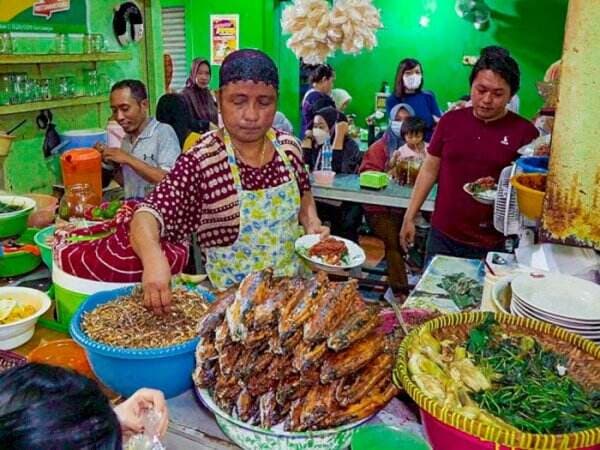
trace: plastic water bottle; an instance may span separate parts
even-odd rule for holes
[[[324,143],[322,149],[322,170],[332,171],[332,150],[331,146],[330,141],[328,138]]]

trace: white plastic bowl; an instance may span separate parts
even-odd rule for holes
[[[28,304],[36,307],[36,312],[32,315],[23,319],[8,324],[0,325],[0,350],[10,350],[20,346],[30,340],[34,333],[37,319],[47,311],[51,304],[51,300],[45,293],[32,288],[18,287],[0,287],[0,299],[9,297],[21,304]]]
[[[331,185],[333,182],[336,172],[327,170],[315,170],[317,171],[313,171],[314,182],[317,184],[322,185]]]

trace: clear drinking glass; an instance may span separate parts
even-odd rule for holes
[[[69,53],[69,37],[67,34],[61,33],[57,33],[55,36],[55,48],[54,46],[55,53],[60,54],[65,54]]]
[[[10,33],[3,33],[1,34],[0,35],[0,54],[12,54],[14,50],[13,45],[13,41],[12,37]]]
[[[92,34],[92,44],[93,52],[98,53],[105,51],[104,44],[104,37],[103,35],[99,33],[94,33],[96,34]]]

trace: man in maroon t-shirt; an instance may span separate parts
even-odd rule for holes
[[[427,245],[427,258],[440,254],[469,258],[483,258],[489,250],[502,248],[503,236],[493,228],[493,207],[479,203],[463,191],[463,185],[489,175],[498,181],[501,170],[518,156],[517,150],[537,137],[538,133],[535,127],[525,119],[507,110],[506,105],[519,88],[520,76],[518,65],[505,49],[497,47],[484,48],[470,76],[472,107],[451,111],[444,115],[438,124],[428,150],[428,154],[417,179],[410,204],[405,214],[399,241],[405,249],[413,244],[415,233],[415,217],[434,184],[438,181],[438,189],[430,236]]]

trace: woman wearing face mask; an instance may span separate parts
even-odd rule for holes
[[[317,209],[319,217],[324,221],[331,223],[331,233],[357,242],[358,238],[357,229],[360,225],[362,217],[362,210],[359,204],[336,201],[317,201]],[[336,123],[340,118],[340,114],[334,107],[324,107],[315,112],[311,136],[303,142],[304,162],[308,164],[311,171],[321,168],[315,166],[324,144],[328,141],[331,146],[334,141],[337,131]],[[352,174],[357,173],[362,157],[358,144],[351,138],[346,135],[343,139],[343,145],[339,150],[332,146],[332,170],[339,174]]]
[[[416,116],[424,120],[427,126],[425,134],[425,140],[429,142],[433,133],[434,126],[442,115],[434,95],[431,91],[423,91],[422,88],[424,83],[421,64],[416,59],[406,58],[401,61],[398,67],[396,75],[394,93],[387,98],[386,105],[386,109],[389,115],[393,106],[399,103],[406,103],[412,107]]]
[[[385,247],[385,255],[388,267],[388,282],[395,296],[400,298],[407,294],[407,281],[406,270],[403,257],[404,253],[401,248],[398,234],[401,228],[404,210],[400,209],[374,205],[363,205],[367,221],[377,237],[384,241]],[[360,167],[360,172],[369,171],[387,172],[391,155],[403,145],[404,141],[401,136],[402,122],[414,115],[414,110],[408,104],[400,103],[391,108],[390,121],[387,130],[382,137],[372,144],[367,151]]]
[[[181,93],[187,103],[192,114],[194,124],[194,128],[201,132],[205,132],[218,125],[218,111],[216,101],[208,86],[211,78],[211,68],[208,60],[202,58],[198,58],[193,61],[191,73],[186,82],[186,86]]]

